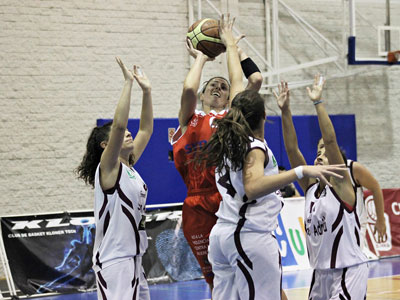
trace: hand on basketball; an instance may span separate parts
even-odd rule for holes
[[[133,82],[134,79],[133,70],[130,70],[127,68],[119,57],[116,57],[116,60],[120,67],[123,73],[126,82],[127,81]]]
[[[375,224],[374,232],[374,236],[377,232],[378,234],[378,243],[386,242],[387,241],[387,237],[386,228],[385,219],[378,219]]]
[[[273,93],[277,101],[278,106],[281,110],[288,109],[290,105],[290,95],[288,85],[288,83],[284,81],[281,81],[281,84],[278,84],[278,89],[279,93],[278,95],[274,89],[273,92]]]
[[[331,176],[339,178],[343,178],[343,176],[339,173],[347,170],[347,169],[345,164],[338,164],[336,165],[326,165],[304,166],[303,168],[303,172],[304,176],[310,177],[313,178],[319,178],[321,182],[331,187],[332,187],[332,184],[328,181],[327,176]]]
[[[199,56],[204,56],[207,60],[208,61],[213,61],[214,59],[207,56],[207,55],[200,51],[194,48],[190,40],[190,38],[187,38],[186,41],[186,47],[189,53],[192,57],[196,59]]]
[[[320,100],[322,95],[323,87],[325,83],[325,79],[319,74],[318,74],[316,75],[315,75],[312,89],[311,91],[309,87],[307,87],[308,94],[312,102],[315,102]]]
[[[136,80],[143,91],[147,91],[151,90],[151,85],[149,79],[140,67],[141,66],[134,65],[133,71],[133,75]]]

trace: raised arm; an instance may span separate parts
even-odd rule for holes
[[[180,126],[183,132],[184,132],[189,121],[195,111],[197,103],[197,93],[200,85],[201,75],[204,66],[207,61],[212,60],[207,56],[198,50],[194,49],[189,39],[187,39],[186,44],[187,49],[190,55],[195,58],[195,60],[190,70],[185,79],[181,99],[181,105],[178,118]]]
[[[354,161],[353,164],[353,175],[356,183],[370,190],[373,196],[373,200],[375,205],[377,220],[375,226],[375,230],[374,234],[378,231],[378,242],[382,242],[386,241],[386,225],[384,215],[384,200],[382,191],[378,181],[376,179],[372,174],[365,166],[358,162]]]
[[[325,146],[326,156],[330,164],[341,164],[345,163],[341,154],[340,149],[337,143],[335,131],[329,116],[321,99],[323,88],[325,82],[320,75],[315,75],[312,91],[308,86],[307,88],[308,94],[315,107],[317,113],[319,125],[324,143]],[[340,179],[332,177],[331,182],[339,197],[345,202],[352,206],[355,204],[355,193],[351,183],[351,180],[348,172],[342,172],[343,178]]]
[[[101,185],[106,189],[113,186],[117,178],[119,166],[119,156],[126,130],[129,116],[131,94],[132,84],[134,79],[133,70],[128,70],[121,60],[118,56],[116,59],[123,73],[125,81],[122,92],[115,111],[108,142],[104,142],[105,144],[100,146],[106,147],[102,154],[100,162],[101,174]]]
[[[153,111],[152,104],[151,85],[149,80],[143,71],[138,66],[134,66],[134,70],[133,74],[141,89],[143,94],[142,99],[142,107],[140,119],[140,124],[139,129],[133,142],[134,144],[133,155],[134,153],[134,164],[138,161],[149,141],[153,132]]]
[[[219,29],[220,37],[226,48],[226,53],[228,66],[229,80],[231,85],[230,89],[229,102],[228,108],[230,104],[234,97],[240,92],[244,90],[243,81],[242,79],[243,75],[239,57],[237,43],[243,36],[243,35],[236,39],[233,35],[232,31],[235,18],[231,19],[229,12],[226,17],[223,13],[220,20],[220,25]]]
[[[273,91],[282,114],[282,123],[283,137],[286,151],[292,168],[302,165],[306,165],[307,164],[298,146],[298,142],[297,137],[292,118],[292,114],[290,108],[290,93],[287,82],[282,81],[280,85],[278,85],[279,95],[274,91]],[[308,187],[311,183],[312,178],[304,177],[298,180],[300,186],[304,193]]]
[[[253,199],[272,193],[303,176],[313,178],[318,178],[323,182],[330,185],[325,176],[341,176],[336,174],[339,170],[345,170],[345,166],[301,166],[298,170],[292,169],[282,173],[274,175],[264,175],[265,152],[257,148],[251,151],[247,154],[243,168],[243,181],[246,194],[249,200]]]
[[[262,75],[259,69],[252,59],[239,47],[238,48],[239,58],[243,72],[248,81],[247,85],[245,89],[247,90],[250,89],[254,90],[258,92],[260,89],[262,85],[263,79]]]

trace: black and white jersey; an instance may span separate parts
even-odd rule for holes
[[[237,224],[241,223],[242,230],[246,230],[270,232],[277,228],[277,217],[283,205],[283,199],[278,188],[276,192],[254,199],[248,199],[245,194],[243,180],[242,170],[238,171],[229,171],[230,161],[227,162],[228,167],[224,168],[220,174],[216,171],[216,181],[218,190],[222,196],[222,201],[216,214],[218,218],[218,222]],[[277,163],[272,152],[268,147],[266,142],[251,138],[252,140],[249,151],[256,149],[261,149],[265,154],[264,175],[274,175],[279,173]]]
[[[355,209],[350,210],[342,200],[338,196],[333,188],[326,186],[318,198],[317,193],[319,183],[315,183],[308,188],[305,195],[305,218],[306,240],[310,264],[313,269],[326,269],[343,268],[359,264],[368,261],[360,248],[360,223]]]
[[[94,210],[96,225],[96,232],[93,253],[93,268],[97,271],[105,267],[110,264],[139,255],[143,255],[148,245],[146,232],[144,226],[145,222],[145,218],[144,214],[147,195],[147,187],[138,173],[133,168],[121,163],[116,183],[114,187],[105,191],[100,187],[100,164],[97,168],[95,178],[95,199]]]
[[[364,202],[364,197],[363,190],[362,186],[357,183],[354,177],[353,165],[354,161],[352,160],[347,160],[346,164],[349,172],[352,185],[356,192],[356,210],[361,224],[366,224],[367,222],[367,215],[366,208]]]

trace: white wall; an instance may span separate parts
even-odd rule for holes
[[[98,118],[111,118],[123,84],[123,77],[114,57],[119,55],[127,65],[141,64],[153,83],[154,114],[156,118],[177,117],[182,84],[189,67],[189,59],[184,44],[185,34],[188,27],[188,8],[186,0],[76,1],[3,0],[0,6],[0,119],[0,215],[86,209],[92,208],[92,190],[76,179],[73,171],[83,156],[88,135]],[[358,159],[370,169],[384,188],[399,187],[400,151],[400,87],[399,82],[400,66],[386,67],[371,67],[356,76],[328,81],[325,96],[329,112],[333,114],[352,113],[356,114],[357,130]],[[286,0],[286,2],[335,43],[341,45],[343,21],[341,1]],[[322,53],[282,9],[280,15],[281,65],[285,66],[323,57]],[[261,53],[265,54],[265,40],[264,5],[262,0],[241,0],[239,4],[237,24]],[[358,1],[360,10],[367,15],[371,22],[382,25],[385,19],[383,1]],[[293,114],[310,114],[311,109],[303,89],[293,90]],[[311,78],[316,71],[333,74],[335,67],[331,65],[310,69],[284,76],[288,81]],[[368,33],[362,38],[363,51],[374,52],[376,37],[368,39],[369,28],[361,23],[359,34]],[[225,69],[223,58],[206,65],[204,79]],[[139,117],[138,104],[141,97],[139,88],[134,86],[131,118]],[[399,26],[400,3],[392,0],[392,24]],[[205,17],[218,17],[204,4]],[[271,99],[268,106],[278,110]],[[252,53],[242,43],[244,49],[253,57]],[[213,0],[214,4],[219,7],[219,1]],[[262,67],[261,60],[254,59]]]

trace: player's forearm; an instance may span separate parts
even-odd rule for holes
[[[276,191],[290,183],[298,179],[296,174],[293,169],[286,172],[274,175],[268,175],[257,178],[254,180],[245,180],[244,184],[245,192],[249,199],[255,199],[262,196],[272,193]]]
[[[292,118],[292,114],[289,108],[282,110],[282,125],[283,137],[286,151],[288,154],[298,150],[298,141],[297,137]]]
[[[185,93],[185,91],[190,91],[195,94],[197,94],[198,89],[199,89],[202,71],[204,66],[207,61],[207,56],[203,55],[204,54],[199,54],[196,58],[188,74],[185,79],[183,88]]]
[[[316,109],[319,125],[325,146],[329,144],[336,143],[337,143],[336,138],[336,136],[334,128],[330,118],[325,108],[324,103],[320,103],[316,105],[314,105]]]
[[[373,196],[373,200],[375,205],[376,212],[378,220],[384,220],[384,200],[382,191],[379,186],[371,190]]]
[[[241,49],[238,46],[238,51],[241,65],[243,72],[248,81],[248,85],[247,83],[246,89],[251,89],[257,91],[259,91],[262,85],[263,79],[262,75],[259,69],[252,59]]]
[[[151,89],[147,89],[149,90],[143,91],[142,103],[142,107],[140,121],[140,130],[144,131],[150,135],[150,137],[153,132],[153,113],[152,98]]]
[[[327,112],[323,103],[319,103],[321,104],[313,105],[315,106],[318,118],[319,125],[325,145],[329,143],[336,142],[336,137],[333,125]]]
[[[130,107],[131,93],[132,85],[132,81],[128,80],[126,80],[124,84],[122,92],[115,111],[113,122],[113,127],[115,128],[119,128],[124,130],[126,129],[129,116]]]
[[[239,92],[243,90],[242,75],[242,69],[240,63],[239,56],[236,44],[229,44],[226,46],[227,52],[227,58],[229,78],[231,84],[231,88],[230,99],[232,100],[235,95]]]

